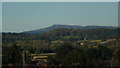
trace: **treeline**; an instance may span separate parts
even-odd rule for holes
[[[32,47],[26,46],[19,46],[15,44],[11,44],[11,46],[7,47],[8,46],[3,46],[3,56],[2,61],[3,67],[6,66],[12,65],[15,66],[22,66],[23,64],[23,51],[24,53],[26,58],[25,60],[26,64],[31,64],[31,58],[30,54],[32,54],[49,53],[50,51],[56,53],[56,55],[54,56],[50,56],[48,57],[48,61],[47,65],[49,65],[53,66],[58,65],[59,67],[59,65],[71,67],[72,65],[72,67],[77,66],[93,66],[97,67],[102,66],[104,67],[107,66],[111,67],[111,65],[115,66],[116,68],[119,67],[120,63],[120,46],[118,47],[117,47],[119,43],[115,45],[114,43],[112,42],[110,42],[114,44],[110,45],[108,44],[110,43],[102,44],[90,45],[86,44],[88,45],[81,45],[77,46],[76,44],[68,43],[69,42],[65,42],[62,44],[58,43],[59,45],[54,46],[54,50],[52,50],[52,47],[48,47],[47,49],[47,46],[42,47],[41,45],[37,46]],[[115,40],[114,42],[120,42],[120,40]],[[117,48],[112,48],[110,46],[113,46]],[[36,47],[36,49],[31,49],[34,48],[35,48]],[[109,45],[105,45],[107,44]]]
[[[102,28],[94,29],[84,30],[76,29],[72,29],[60,28],[62,29],[57,29],[44,33],[40,36],[39,35],[34,38],[36,39],[47,40],[51,41],[52,40],[61,40],[65,41],[68,40],[66,41],[70,40],[69,41],[84,40],[85,37],[87,40],[99,39],[103,40],[101,39],[105,39],[118,38],[119,34],[118,33],[120,30],[120,29],[114,29]]]
[[[61,46],[56,49],[56,55],[55,57],[51,57],[50,55],[49,60],[49,64],[53,65],[51,64],[57,65],[62,64],[64,66],[96,66],[100,67],[98,66],[103,66],[107,65],[110,66],[110,64],[109,60],[112,61],[111,59],[114,57],[114,58],[117,57],[118,53],[117,53],[115,49],[115,51],[110,49],[111,48],[105,47],[107,46],[96,45],[96,47],[91,47],[81,46],[78,48],[74,48],[70,45],[72,44],[69,44]],[[117,51],[119,51],[118,49]]]
[[[120,29],[115,28],[117,29],[102,28],[94,29],[83,30],[77,29],[73,29],[62,28],[53,30],[40,34],[33,34],[19,33],[2,33],[2,37],[3,43],[12,43],[16,41],[17,40],[41,40],[52,41],[56,40],[69,41],[84,40],[86,38],[88,40],[92,40],[101,39],[99,40],[108,39],[119,38],[119,35]]]

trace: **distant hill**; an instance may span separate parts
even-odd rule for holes
[[[2,35],[3,39],[1,40],[5,41],[2,43],[11,43],[16,41],[17,40],[38,40],[53,41],[57,40],[68,41],[74,41],[87,39],[88,40],[99,40],[110,39],[119,38],[119,35],[120,29],[113,27],[106,27],[102,28],[104,27],[96,28],[88,28],[84,29],[72,28],[57,28],[53,27],[56,28],[52,30],[52,29],[45,32],[45,30],[43,34],[41,31],[40,33],[33,33],[32,31],[32,34],[28,33],[2,33]]]
[[[60,28],[64,28],[73,29],[79,29],[83,30],[90,29],[103,28],[108,28],[113,29],[117,27],[109,26],[85,26],[71,25],[52,25],[52,26],[45,28],[35,30],[22,32],[23,33],[37,34],[43,33],[48,31]]]

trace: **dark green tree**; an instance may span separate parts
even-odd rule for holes
[[[62,63],[62,65],[67,66],[85,66],[86,64],[86,58],[82,50],[78,49],[80,50],[74,50],[67,54],[63,60]]]
[[[119,67],[120,67],[120,49],[116,49],[114,53],[114,58],[117,59]]]
[[[16,44],[14,44],[10,47],[3,47],[3,52],[2,50],[3,54],[3,58],[2,56],[3,60],[2,59],[3,64],[2,62],[3,66],[5,63],[5,65],[9,64],[18,65],[16,64],[21,64],[22,62],[22,56],[21,51],[22,51],[20,47],[16,46]]]
[[[90,65],[93,66],[94,65],[95,67],[98,63],[98,61],[101,55],[97,49],[93,48],[89,48],[85,50],[85,55],[87,59],[87,65],[90,66]]]
[[[113,51],[109,48],[105,46],[101,45],[99,45],[98,48],[98,50],[101,56],[100,55],[101,59],[108,58],[112,58],[113,54]]]
[[[64,59],[63,58],[67,55],[65,54],[68,54],[73,48],[70,44],[66,43],[63,45],[59,46],[56,50],[56,56],[55,57],[57,61],[62,62],[60,61]]]

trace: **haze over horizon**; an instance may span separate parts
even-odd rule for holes
[[[5,32],[19,32],[33,30],[37,29],[44,28],[51,26],[55,24],[70,25],[78,25],[85,26],[89,25],[106,26],[118,26],[118,3],[116,2],[3,2],[3,9],[2,7],[3,15],[3,22],[2,27],[3,25],[2,31]]]
[[[28,31],[21,31],[21,32],[10,32],[10,33],[27,33],[28,32],[28,33],[32,31],[34,33],[34,30],[36,32],[38,31],[38,34],[42,30],[43,31],[45,29],[46,30],[47,29],[49,31],[48,28],[50,28],[50,30],[53,30],[53,29],[58,29],[58,28],[68,28],[69,27],[70,28],[70,27],[74,29],[76,27],[77,29],[86,30],[86,29],[96,29],[96,28],[118,28],[118,26],[98,26],[98,25],[74,25],[75,24],[67,25],[67,24],[54,24],[54,25],[51,25],[47,27],[44,27],[44,28],[32,29],[32,30],[28,30]],[[9,32],[3,32],[3,33],[9,33]],[[51,29],[51,28],[53,28]],[[39,31],[39,30],[41,30]],[[74,27],[74,28],[73,27]],[[79,28],[78,27],[79,27]],[[46,32],[46,31],[45,31]]]

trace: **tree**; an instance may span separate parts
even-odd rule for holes
[[[55,65],[59,64],[59,63],[54,56],[48,56],[47,60],[48,58],[48,64],[51,65]]]
[[[62,65],[67,66],[85,66],[86,64],[86,59],[84,54],[82,50],[78,49],[80,50],[74,50],[67,54],[63,60],[62,63]]]
[[[98,50],[101,56],[100,55],[101,59],[107,58],[111,58],[113,55],[113,51],[109,48],[105,46],[101,45],[99,45],[98,48]]]
[[[22,62],[22,58],[21,49],[20,47],[16,46],[16,44],[14,44],[10,47],[3,47],[3,58],[2,62],[3,60],[3,65],[6,64],[15,64],[13,65],[20,64]]]
[[[69,44],[65,43],[66,44],[62,45],[56,49],[56,57],[55,55],[56,61],[57,59],[60,63],[62,59],[63,61],[63,59],[66,55],[67,54],[74,48]]]
[[[26,49],[23,53],[25,54],[25,63],[30,64],[31,60],[30,52],[27,50]]]
[[[120,65],[120,48],[118,49],[116,49],[114,53],[114,58],[117,59],[119,67]]]
[[[87,65],[90,65],[92,66],[95,65],[93,66],[97,65],[98,62],[97,62],[100,57],[100,54],[97,49],[93,48],[89,48],[85,50],[85,55],[87,59]]]

